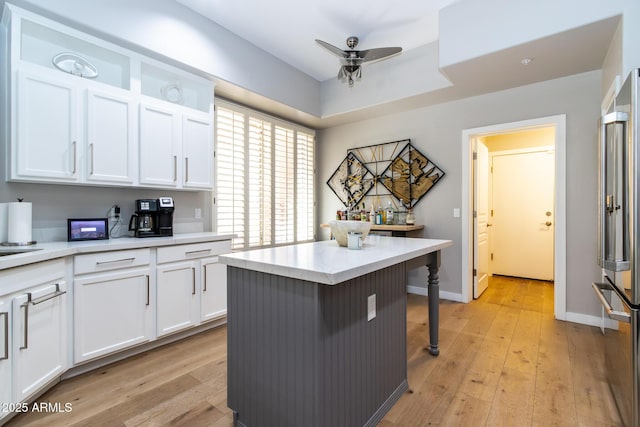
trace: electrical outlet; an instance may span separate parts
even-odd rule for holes
[[[373,320],[376,316],[376,294],[373,294],[367,297],[367,310],[368,312],[367,316],[367,320],[369,321]]]
[[[202,217],[202,212],[201,208],[195,208],[195,219],[201,219]]]

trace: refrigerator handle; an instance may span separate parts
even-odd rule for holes
[[[608,283],[592,283],[592,287],[597,296],[604,308],[607,314],[611,319],[619,321],[626,323],[631,323],[631,316],[629,313],[622,311],[617,311],[613,309],[602,292],[602,289],[607,289],[613,291]]]

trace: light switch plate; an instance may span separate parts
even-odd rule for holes
[[[454,208],[453,211],[453,217],[456,218],[460,218],[461,212],[460,213],[460,208]]]
[[[369,321],[373,320],[376,316],[376,294],[373,294],[367,297],[367,308],[368,312],[367,319]]]

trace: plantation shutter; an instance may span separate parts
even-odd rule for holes
[[[314,159],[315,135],[313,131],[226,101],[216,100],[216,170],[215,227],[218,232],[238,234],[233,243],[234,250],[311,241],[315,238],[314,208],[315,200]]]

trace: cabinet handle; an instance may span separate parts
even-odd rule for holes
[[[146,275],[146,306],[149,306],[150,304],[150,279],[149,275]]]
[[[9,359],[8,337],[9,330],[8,329],[9,320],[8,316],[8,312],[2,312],[0,315],[4,317],[4,354],[0,359],[1,360],[5,360]]]
[[[202,250],[198,250],[185,252],[185,256],[196,255],[196,254],[209,253],[211,252],[211,249],[204,249]]]
[[[90,149],[90,175],[93,175],[94,173],[94,144],[92,143],[89,145]]]
[[[174,177],[173,181],[176,182],[177,182],[177,157],[178,156],[174,155]]]
[[[36,305],[54,298],[58,297],[67,293],[66,291],[62,291],[60,290],[60,286],[57,282],[55,285],[56,289],[53,293],[46,295],[43,296],[38,298],[32,299],[31,294],[32,293],[27,293],[28,297],[28,301],[24,304],[29,304]]]
[[[185,184],[188,183],[189,179],[189,166],[188,157],[185,157]]]
[[[195,267],[192,267],[192,295],[194,295],[196,294],[195,277]]]
[[[207,290],[207,265],[203,265],[203,276],[204,274],[203,281],[204,279],[203,288],[203,292],[206,292]]]
[[[56,287],[55,291],[47,295],[41,297],[35,298],[32,297],[32,293],[26,293],[27,297],[27,301],[19,306],[24,309],[24,327],[23,346],[20,347],[20,351],[28,348],[28,309],[29,305],[37,305],[44,302],[60,296],[65,294],[68,292],[60,290],[60,284],[56,282],[55,287]]]
[[[23,345],[18,349],[23,350],[28,348],[28,310],[29,304],[28,302],[21,305],[24,309],[24,326]],[[28,298],[30,299],[32,294],[28,294]]]
[[[72,174],[76,174],[77,168],[77,143],[76,141],[72,141],[73,151],[73,167]]]
[[[96,265],[100,265],[112,263],[123,262],[127,261],[131,262],[136,259],[135,257],[131,257],[129,258],[124,258],[115,260],[105,261],[96,261]]]

